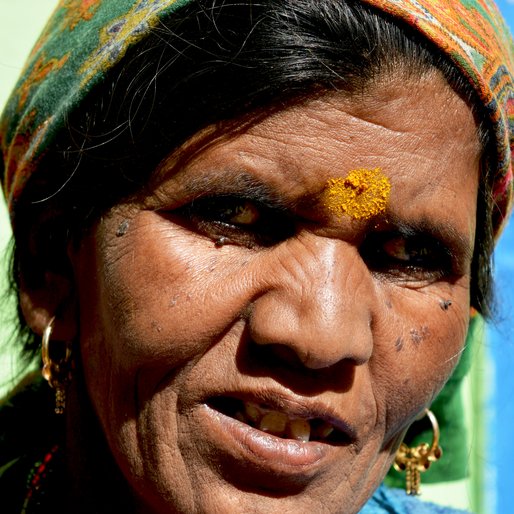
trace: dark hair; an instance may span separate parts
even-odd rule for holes
[[[121,64],[112,69],[106,79],[68,119],[66,128],[40,165],[52,171],[39,173],[28,185],[16,207],[15,246],[12,271],[13,284],[19,284],[21,276],[29,287],[41,286],[46,270],[61,271],[67,267],[66,248],[70,242],[78,242],[87,228],[114,204],[144,189],[157,165],[163,158],[203,127],[223,121],[282,107],[323,91],[336,90],[355,95],[365,91],[384,75],[398,73],[416,76],[439,69],[453,89],[466,100],[476,117],[485,158],[489,158],[485,117],[474,106],[480,105],[474,91],[453,64],[408,26],[357,1],[313,0],[197,0],[189,3],[152,31],[149,37],[126,55]],[[484,164],[478,202],[476,244],[472,267],[471,304],[483,314],[488,315],[491,301],[492,206],[490,177]],[[26,356],[33,357],[39,342],[25,327],[24,350]]]

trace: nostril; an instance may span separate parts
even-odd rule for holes
[[[321,342],[317,351],[311,352],[306,348],[278,343],[263,345],[255,345],[254,351],[262,363],[265,363],[268,368],[279,369],[286,367],[291,370],[299,370],[303,372],[309,370],[313,372],[325,370],[340,365],[343,361],[348,365],[359,365],[368,360],[362,358],[363,362],[358,361],[352,357],[340,359],[339,354],[335,355],[330,355],[330,349],[322,349]]]
[[[304,369],[305,367],[303,361],[295,350],[288,346],[276,343],[275,344],[261,345],[256,345],[255,351],[260,355],[261,361],[266,363],[266,365],[272,368],[281,368],[285,366],[290,369]]]

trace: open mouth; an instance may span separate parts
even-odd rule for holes
[[[226,397],[217,397],[209,400],[207,405],[223,414],[259,430],[284,439],[290,439],[303,442],[316,441],[337,445],[349,444],[350,440],[349,436],[327,421],[320,418],[312,418],[308,419],[288,416],[290,415],[270,408],[262,404]]]

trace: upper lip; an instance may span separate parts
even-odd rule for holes
[[[218,398],[233,398],[245,402],[252,402],[272,410],[284,413],[291,419],[303,419],[307,420],[318,419],[331,424],[336,429],[345,434],[351,443],[355,442],[357,438],[357,434],[355,429],[349,422],[344,419],[329,405],[322,401],[289,394],[285,394],[281,392],[268,389],[264,391],[256,392],[229,391],[212,395],[209,399]]]

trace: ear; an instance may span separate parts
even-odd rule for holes
[[[52,334],[53,339],[64,341],[72,341],[76,336],[78,331],[76,294],[71,277],[66,277],[53,272],[46,272],[44,278],[44,284],[35,288],[28,287],[23,279],[20,285],[20,306],[28,325],[36,334],[41,335],[51,319],[55,317],[54,326]]]

